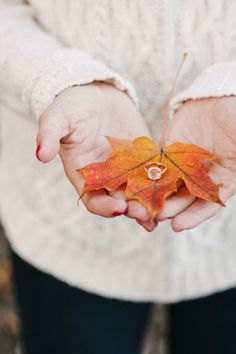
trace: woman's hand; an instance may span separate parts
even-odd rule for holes
[[[224,202],[236,192],[236,97],[226,97],[222,98],[213,98],[197,100],[192,100],[185,102],[175,115],[167,133],[166,145],[176,141],[195,144],[205,148],[212,152],[225,157],[211,165],[208,173],[212,179],[217,184],[221,182],[225,185],[219,191],[220,197]],[[175,195],[167,200],[165,207],[158,216],[157,220],[162,221],[171,217],[172,221],[172,227],[174,231],[179,231],[196,227],[204,221],[215,215],[218,210],[222,207],[217,204],[196,198],[189,193],[185,187],[178,191]]]
[[[103,83],[93,83],[88,85],[72,87],[65,90],[58,95],[54,101],[42,115],[39,121],[39,132],[37,138],[37,144],[41,144],[38,153],[38,157],[41,161],[46,163],[51,160],[59,153],[64,166],[65,173],[72,184],[80,196],[84,184],[83,179],[76,170],[90,163],[97,161],[103,161],[110,155],[110,149],[104,135],[120,138],[132,139],[138,136],[149,135],[148,129],[136,107],[127,94],[117,89],[111,85]],[[142,205],[135,201],[125,202],[123,192],[116,192],[109,195],[104,191],[88,192],[82,198],[86,207],[90,212],[101,216],[108,217],[120,215],[125,213],[128,217],[137,219],[148,231],[152,231],[156,225],[153,221],[150,221],[147,211]]]

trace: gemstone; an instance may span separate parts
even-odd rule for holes
[[[161,178],[162,172],[160,168],[158,167],[150,167],[149,169],[148,167],[147,175],[149,179],[153,180],[157,180]]]

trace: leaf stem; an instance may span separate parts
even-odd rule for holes
[[[169,94],[164,108],[163,123],[163,127],[162,136],[160,142],[160,148],[162,149],[164,147],[165,143],[168,125],[168,120],[169,112],[170,102],[173,97],[176,87],[177,82],[181,72],[184,64],[187,57],[187,53],[185,52],[182,59],[178,69],[174,80],[172,86],[171,90]]]

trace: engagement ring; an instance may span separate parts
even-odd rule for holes
[[[147,171],[147,177],[152,180],[159,180],[162,176],[163,173],[167,170],[167,166],[164,165],[164,164],[157,162],[149,162],[151,163],[146,163],[144,167],[144,170]],[[146,167],[146,166],[150,166],[151,167]],[[152,168],[151,166],[152,164]]]

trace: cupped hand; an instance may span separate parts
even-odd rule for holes
[[[50,161],[59,153],[66,175],[80,196],[84,183],[83,178],[76,170],[90,163],[95,162],[104,161],[110,154],[110,149],[105,138],[106,135],[131,140],[138,136],[149,135],[148,129],[143,119],[135,105],[126,93],[121,91],[109,84],[96,82],[88,85],[78,86],[68,88],[63,91],[55,98],[53,102],[42,115],[39,120],[39,132],[37,138],[37,144],[41,144],[38,153],[38,157],[42,162],[46,163]],[[154,221],[150,220],[146,209],[136,201],[125,202],[124,192],[117,192],[108,194],[103,190],[86,193],[82,198],[87,209],[92,213],[105,217],[110,217],[124,214],[131,218],[135,219],[148,231],[152,231],[156,225]]]
[[[167,131],[165,145],[178,141],[198,145],[223,157],[222,158],[210,164],[208,174],[216,184],[223,183],[223,187],[220,188],[219,193],[221,199],[224,202],[236,193],[236,97],[213,98],[196,100],[190,100],[183,104],[174,117]],[[159,214],[157,218],[160,222],[168,219],[172,219],[171,223],[174,231],[180,231],[193,228],[199,225],[206,220],[214,216],[222,207],[215,203],[202,200],[194,197],[183,187],[172,197],[167,200],[165,207]]]

